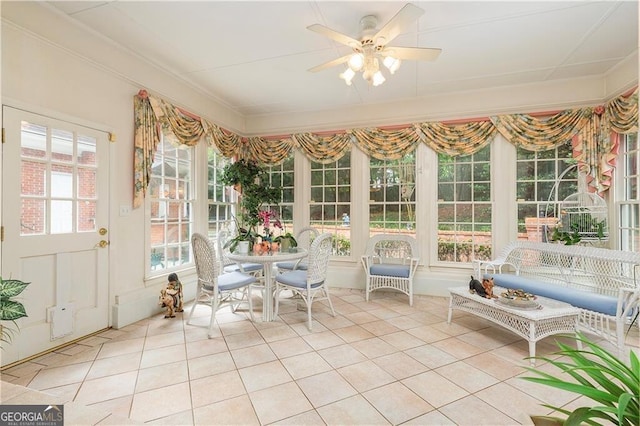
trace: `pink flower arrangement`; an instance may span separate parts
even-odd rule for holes
[[[263,210],[258,213],[259,222],[264,226],[265,237],[270,237],[272,234],[270,228],[272,224],[276,228],[283,229],[282,223],[279,220],[277,212],[273,210]]]

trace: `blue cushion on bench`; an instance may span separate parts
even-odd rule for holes
[[[410,268],[408,265],[388,264],[375,264],[370,267],[370,274],[380,276],[387,276],[403,278],[408,278],[410,274]]]
[[[527,278],[511,274],[485,274],[486,278],[494,278],[495,285],[509,289],[521,289],[528,293],[561,301],[576,307],[606,314],[607,315],[615,316],[617,311],[617,298],[613,297],[576,289],[563,287],[553,283],[546,282],[532,278]]]

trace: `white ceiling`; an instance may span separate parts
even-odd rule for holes
[[[540,2],[422,1],[412,3],[426,11],[421,18],[388,45],[397,46],[437,47],[443,50],[437,61],[424,63],[404,61],[399,71],[379,87],[369,87],[358,75],[350,88],[338,76],[344,65],[313,73],[307,69],[349,53],[348,48],[305,28],[317,23],[359,39],[359,20],[366,15],[377,15],[380,29],[406,2],[335,1],[53,1],[49,3],[92,30],[153,63],[243,116],[296,113],[410,100],[449,93],[594,76],[604,76],[638,51],[638,1],[544,1]]]

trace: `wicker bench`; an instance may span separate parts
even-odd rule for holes
[[[517,241],[508,245],[496,260],[488,261],[474,261],[477,276],[493,277],[497,286],[512,289],[522,289],[527,292],[568,303],[580,309],[579,327],[603,337],[615,344],[621,354],[624,348],[625,328],[638,311],[640,304],[640,253],[589,247],[525,241]]]

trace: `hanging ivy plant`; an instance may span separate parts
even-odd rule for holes
[[[226,165],[223,170],[221,178],[222,183],[228,186],[234,186],[241,195],[239,202],[240,208],[241,226],[251,232],[260,222],[259,213],[261,208],[264,204],[271,205],[277,205],[279,201],[279,197],[280,193],[278,188],[272,187],[269,183],[269,176],[266,169],[254,162],[248,161],[243,159]]]

